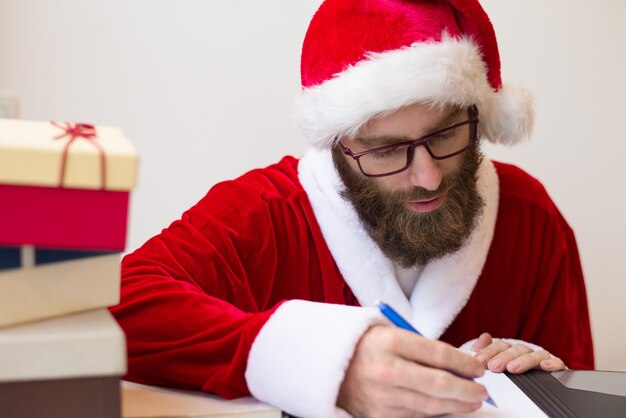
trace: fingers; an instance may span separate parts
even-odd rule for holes
[[[447,399],[430,397],[416,392],[400,388],[388,388],[376,392],[370,404],[358,411],[358,416],[393,418],[420,417],[448,414],[461,414],[474,412],[481,407],[482,403],[468,403]]]
[[[386,334],[382,336],[382,344],[386,350],[396,353],[405,359],[438,369],[448,370],[459,374],[463,376],[472,378],[482,376],[484,373],[483,366],[473,357],[458,350],[449,344],[439,341],[427,339],[408,331],[396,328],[386,327],[380,330]]]
[[[421,393],[403,388],[392,388],[389,393],[385,395],[388,399],[382,399],[380,404],[398,411],[405,411],[404,415],[398,416],[413,416],[405,414],[408,411],[418,411],[427,416],[447,414],[451,414],[470,413],[480,408],[483,402],[465,402],[457,400],[431,396]]]
[[[495,339],[489,346],[484,348],[476,353],[475,358],[484,366],[486,366],[490,360],[500,353],[506,350],[511,347],[511,345],[500,340]],[[489,366],[489,370],[496,371],[490,367]]]
[[[522,344],[516,344],[511,346],[498,354],[488,361],[487,366],[492,372],[502,372],[506,369],[512,371],[507,368],[510,366],[515,368],[517,373],[519,369],[533,360],[526,357],[520,364],[521,356],[525,355],[529,356],[534,353],[530,348]],[[535,365],[530,368],[535,367],[538,363],[538,360]]]
[[[477,340],[473,345],[471,349],[473,350],[471,351],[477,352],[485,348],[491,344],[493,340],[491,335],[490,334],[485,332],[485,333],[481,334]]]
[[[551,356],[547,351],[543,350],[534,351],[529,347],[523,344],[518,344],[512,345],[500,340],[493,340],[491,344],[477,352],[475,357],[491,371],[496,373],[507,371],[511,373],[522,373],[535,368],[540,367],[544,370],[549,371],[563,370],[565,365],[561,359]]]
[[[507,370],[512,373],[522,373],[531,369],[535,368],[539,366],[541,361],[550,359],[550,354],[544,350],[538,351],[532,351],[527,354],[521,355],[508,363],[506,367]]]
[[[470,380],[458,377],[447,371],[420,365],[408,360],[397,358],[393,363],[384,368],[387,369],[376,378],[380,381],[388,383],[389,385],[423,393],[425,395],[459,401],[467,403],[479,403],[487,399],[488,395],[486,389],[481,385]]]
[[[546,360],[542,360],[540,363],[541,370],[542,369],[546,371],[554,371],[563,370],[567,369],[565,364],[560,358],[556,357],[552,357],[552,358]]]

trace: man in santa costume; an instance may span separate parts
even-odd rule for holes
[[[122,303],[111,310],[127,334],[129,361],[128,379],[143,383],[199,389],[231,398],[250,394],[295,415],[308,417],[355,416],[412,416],[467,412],[477,409],[488,396],[483,386],[458,376],[478,377],[487,369],[519,373],[537,367],[547,370],[593,367],[593,352],[584,283],[574,234],[540,183],[517,167],[490,161],[480,151],[480,141],[513,144],[530,134],[533,115],[531,97],[524,89],[502,84],[496,39],[489,19],[476,0],[326,0],[312,19],[302,48],[302,93],[297,102],[297,121],[311,147],[301,159],[286,157],[273,166],[248,172],[237,179],[218,184],[180,219],[123,260]],[[423,333],[424,337],[392,326],[375,308],[378,300],[386,301]],[[464,345],[469,354],[454,348]]]

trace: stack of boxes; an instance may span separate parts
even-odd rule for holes
[[[126,357],[123,333],[105,308],[119,303],[120,253],[125,249],[129,194],[135,183],[137,167],[137,152],[119,129],[79,124],[41,122],[0,119],[0,404],[2,417],[120,417],[119,378],[125,373]]]

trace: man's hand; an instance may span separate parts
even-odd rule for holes
[[[362,337],[358,344],[341,386],[337,402],[338,406],[358,417],[418,417],[451,413],[465,413],[477,410],[488,396],[486,389],[480,384],[455,376],[447,370],[472,378],[481,376],[484,372],[483,366],[475,359],[468,355],[443,342],[426,339],[418,335],[396,327],[378,325],[369,329]]]
[[[534,368],[540,368],[547,371],[551,371],[562,370],[566,368],[565,364],[560,358],[551,356],[546,350],[535,351],[523,344],[518,344],[512,345],[500,340],[494,340],[489,333],[482,333],[472,348],[476,353],[475,358],[479,361],[492,372],[502,372],[506,370],[511,373],[522,373]]]

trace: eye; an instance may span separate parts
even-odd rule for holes
[[[438,133],[434,135],[429,138],[430,141],[444,140],[447,139],[452,138],[458,133],[459,129],[457,127],[456,129],[452,129],[444,132]]]
[[[401,146],[389,149],[375,152],[371,154],[369,154],[372,158],[379,159],[388,159],[396,157],[401,155],[405,153],[406,146]]]

